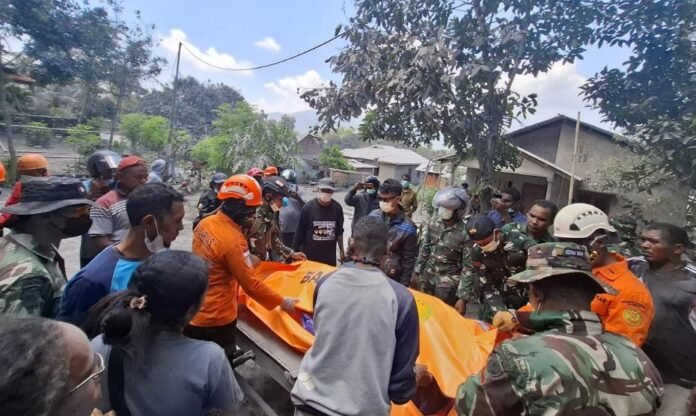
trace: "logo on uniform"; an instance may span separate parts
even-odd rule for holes
[[[643,322],[643,317],[641,313],[636,309],[632,308],[628,308],[623,311],[622,316],[623,319],[626,324],[631,327],[640,327]]]

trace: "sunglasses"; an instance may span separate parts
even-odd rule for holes
[[[95,362],[97,366],[96,370],[85,379],[81,382],[68,393],[68,395],[72,394],[80,388],[92,380],[97,379],[105,370],[105,365],[103,356],[99,353],[95,353]]]

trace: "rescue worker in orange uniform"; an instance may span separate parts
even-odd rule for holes
[[[209,262],[209,285],[203,304],[184,331],[185,335],[192,338],[216,342],[231,357],[235,350],[238,287],[241,286],[247,294],[266,308],[272,309],[278,306],[293,314],[297,299],[283,297],[254,275],[254,258],[250,252],[242,227],[248,227],[254,220],[257,208],[262,205],[261,187],[255,179],[247,175],[239,174],[226,179],[218,193],[218,199],[222,201],[221,208],[214,214],[203,218],[195,229],[193,239],[193,252]]]
[[[654,316],[653,300],[648,290],[630,270],[626,258],[617,253],[609,252],[607,248],[611,238],[616,236],[617,231],[609,223],[607,215],[600,209],[592,205],[581,203],[577,203],[566,206],[558,212],[554,222],[554,236],[558,241],[574,242],[586,246],[592,262],[593,274],[620,292],[616,295],[602,294],[596,296],[592,304],[592,311],[598,315],[602,321],[605,330],[625,336],[633,341],[637,346],[642,346],[646,339]]]
[[[21,194],[21,176],[43,177],[48,176],[48,161],[43,155],[30,153],[32,154],[26,154],[20,157],[17,162],[17,173],[20,178],[15,184],[10,195],[5,202],[5,206],[13,205],[19,202]],[[15,221],[16,216],[4,213],[0,215],[0,228],[11,227]]]

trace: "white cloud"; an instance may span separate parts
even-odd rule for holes
[[[262,49],[265,49],[276,53],[280,51],[281,47],[275,39],[271,37],[267,37],[255,42],[256,46]]]
[[[240,60],[229,54],[217,51],[214,47],[210,46],[204,51],[187,40],[187,35],[183,30],[174,28],[170,30],[169,35],[161,38],[161,46],[169,52],[175,55],[177,51],[179,42],[182,42],[184,46],[199,58],[211,64],[221,68],[243,68],[252,67],[253,64],[245,60]],[[186,50],[182,47],[181,57],[181,61],[191,64],[198,70],[204,72],[224,72],[221,70],[205,64],[193,56]],[[253,71],[223,71],[227,74],[233,74],[249,76],[253,75]]]
[[[523,125],[529,125],[562,114],[575,118],[577,117],[577,112],[580,111],[582,121],[608,128],[612,127],[601,122],[601,116],[598,111],[587,107],[587,103],[582,100],[580,86],[588,79],[579,73],[576,64],[563,64],[557,61],[546,73],[541,73],[536,77],[530,75],[518,76],[513,83],[513,90],[523,95],[537,93],[538,104],[536,113],[523,121]],[[512,126],[516,128],[520,126]]]
[[[291,113],[307,110],[311,108],[300,98],[301,94],[308,89],[325,86],[328,82],[324,81],[316,70],[310,70],[303,74],[293,77],[287,77],[279,79],[273,82],[265,83],[264,86],[270,93],[267,97],[259,99],[254,103],[268,113],[276,112]]]

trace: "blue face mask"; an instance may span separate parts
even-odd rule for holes
[[[283,197],[282,200],[282,205],[283,207],[287,207],[289,205],[289,201],[288,197]]]
[[[376,194],[376,189],[368,189],[367,188],[366,193],[372,195]]]
[[[410,181],[403,180],[402,179],[401,184],[404,189],[406,189],[410,188],[410,183],[411,185]]]

